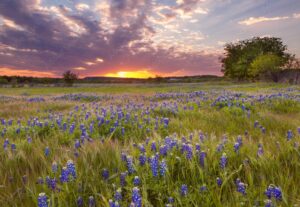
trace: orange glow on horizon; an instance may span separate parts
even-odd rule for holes
[[[48,72],[35,71],[23,69],[19,70],[8,68],[0,68],[0,73],[1,75],[12,76],[20,76],[37,77],[55,77],[54,73]]]
[[[103,76],[108,77],[125,78],[139,78],[143,79],[153,77],[155,77],[155,75],[146,70],[141,70],[143,71],[119,71],[115,73],[108,73]]]

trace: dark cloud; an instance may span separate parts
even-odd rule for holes
[[[174,47],[167,48],[154,46],[147,36],[155,33],[155,30],[147,21],[152,9],[151,1],[145,0],[110,0],[109,18],[115,26],[114,30],[109,32],[96,18],[72,11],[63,6],[49,7],[42,7],[38,0],[1,0],[0,5],[0,16],[12,22],[20,28],[4,25],[0,26],[0,67],[8,67],[18,69],[29,69],[37,71],[48,71],[53,73],[59,75],[65,70],[80,67],[88,69],[84,71],[80,71],[83,75],[102,74],[124,67],[133,69],[150,68],[156,73],[169,73],[184,70],[186,74],[193,74],[216,73],[220,70],[216,55],[208,55],[203,52],[180,52]],[[186,11],[198,2],[194,0],[185,0],[182,4],[177,6]],[[96,62],[97,57],[103,59],[102,63]]]

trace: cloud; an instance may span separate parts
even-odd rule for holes
[[[10,76],[20,76],[20,73],[23,76],[41,77],[54,77],[55,75],[54,73],[48,72],[36,71],[23,69],[19,70],[12,69],[10,68],[6,68],[0,67],[0,73],[3,74]]]
[[[2,0],[0,4],[0,14],[7,22],[0,27],[0,66],[27,74],[27,70],[37,71],[49,76],[59,76],[66,70],[76,70],[82,76],[98,75],[117,72],[121,70],[126,71],[140,71],[145,68],[149,69],[153,74],[169,74],[179,71],[192,75],[201,74],[220,74],[220,64],[218,60],[219,52],[206,52],[211,50],[202,46],[196,50],[191,42],[183,44],[178,41],[172,41],[167,44],[153,39],[159,30],[150,20],[153,15],[157,5],[147,0],[104,0],[94,8],[76,4],[74,10],[65,6],[43,5],[37,0]],[[199,1],[190,1],[184,0],[174,7],[166,6],[167,12],[163,14],[168,17],[167,13],[175,10],[181,10],[187,14],[193,10],[193,6],[198,5]],[[203,40],[204,34],[190,32],[187,38],[197,41]],[[181,32],[173,26],[176,31]]]
[[[75,7],[77,10],[82,11],[89,10],[90,8],[90,6],[86,4],[82,3],[78,3],[80,4],[76,4]]]
[[[276,21],[280,20],[289,19],[289,17],[287,16],[283,16],[279,17],[251,17],[245,20],[241,21],[239,21],[239,24],[243,25],[247,25],[247,26],[263,22],[272,21]]]
[[[294,13],[293,16],[295,18],[300,18],[300,13]]]

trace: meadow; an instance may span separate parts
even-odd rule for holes
[[[230,207],[249,206],[300,206],[300,86],[279,84],[259,83],[236,84],[225,82],[212,83],[158,84],[112,84],[78,85],[67,87],[0,88],[0,190],[0,206],[49,207],[87,206],[132,207],[151,206],[155,207],[200,206]]]

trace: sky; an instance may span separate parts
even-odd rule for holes
[[[59,77],[66,69],[76,73],[81,77],[96,76],[131,77],[143,78],[156,76],[211,75],[222,75],[221,71],[220,57],[222,57],[224,44],[254,37],[273,36],[282,38],[284,43],[288,45],[289,51],[300,58],[300,0],[84,0],[0,0],[0,75],[18,75],[42,77]]]

